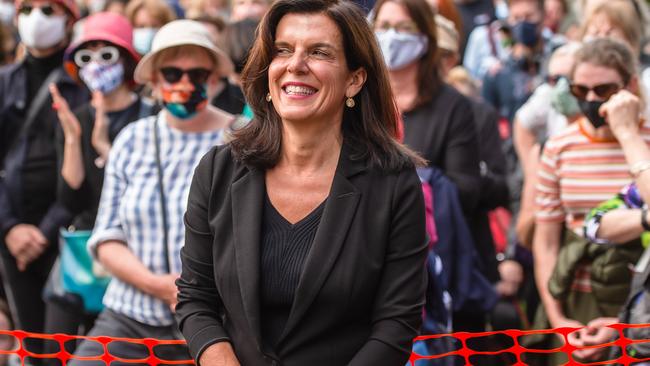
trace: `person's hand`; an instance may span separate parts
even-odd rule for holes
[[[241,366],[229,342],[218,342],[210,346],[202,353],[197,366]]]
[[[174,311],[177,301],[178,289],[175,282],[179,278],[179,274],[171,273],[173,274],[167,274],[155,275],[151,283],[151,287],[150,294],[157,298],[162,300],[169,305],[171,310]]]
[[[571,319],[564,317],[560,318],[550,322],[553,329],[562,328],[583,328],[584,324],[576,320]],[[576,347],[583,347],[583,343],[579,329],[568,334],[567,339],[570,344]],[[557,336],[564,340],[563,336],[558,333]]]
[[[38,228],[32,225],[26,224],[18,224],[10,229],[5,238],[8,249],[16,261],[19,271],[24,271],[28,265],[40,256],[46,248],[48,244],[48,241]]]
[[[619,139],[626,134],[638,134],[639,128],[640,104],[639,98],[627,90],[621,90],[614,95],[606,102],[602,105],[599,111],[602,116],[606,118],[609,127],[615,136]]]
[[[98,91],[94,91],[92,97],[91,104],[95,110],[95,120],[91,137],[91,143],[101,159],[105,161],[111,148],[111,144],[109,138],[109,122],[106,113],[104,95]]]
[[[505,260],[499,264],[498,268],[501,279],[496,286],[497,293],[504,297],[510,297],[515,296],[520,286],[523,281],[523,268],[519,263],[513,260]]]
[[[616,330],[608,327],[609,325],[618,323],[618,318],[606,317],[600,317],[589,322],[586,327],[580,330],[580,337],[583,346],[590,346],[606,344],[611,341],[616,334]],[[586,361],[595,360],[602,356],[609,351],[608,347],[599,347],[574,351],[573,354],[578,357]]]
[[[52,83],[49,87],[53,102],[53,108],[56,110],[59,121],[63,131],[66,144],[70,144],[79,143],[81,136],[81,127],[79,122],[75,115],[72,113],[66,100],[61,96],[56,84]]]

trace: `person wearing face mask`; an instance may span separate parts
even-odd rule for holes
[[[233,120],[233,116],[210,105],[209,98],[215,94],[219,78],[232,72],[233,66],[227,55],[215,45],[208,29],[199,22],[188,20],[176,20],[162,27],[153,40],[152,51],[139,62],[134,72],[135,82],[150,83],[164,108],[158,114],[128,124],[114,140],[106,163],[105,176],[94,229],[88,243],[89,251],[113,276],[103,299],[104,309],[99,315],[89,335],[137,338],[180,339],[173,315],[177,299],[176,280],[181,269],[180,250],[183,245],[184,228],[183,221],[192,174],[200,159],[210,148],[223,142],[224,131]],[[190,359],[186,346],[168,348],[157,355],[166,360]],[[132,347],[117,346],[110,353],[129,359],[148,357],[147,353]],[[89,356],[101,353],[101,345],[86,340],[77,347],[76,356]],[[87,364],[83,361],[73,360],[68,364],[75,365]]]
[[[61,163],[58,198],[74,216],[72,223],[75,230],[92,230],[96,217],[104,175],[104,166],[113,141],[121,130],[131,122],[153,114],[152,106],[144,102],[134,91],[133,71],[140,57],[132,46],[132,28],[127,19],[117,13],[99,12],[86,18],[79,39],[67,48],[65,55],[65,68],[72,78],[84,84],[92,93],[92,101],[72,111],[54,83],[50,87],[62,130],[57,137],[58,159]],[[97,314],[88,310],[79,301],[65,293],[54,292],[46,294],[47,311],[46,316],[46,333],[79,334],[81,324],[86,331],[90,329]],[[49,281],[59,281],[60,272],[53,271]]]
[[[650,141],[650,125],[646,122],[639,93],[639,80],[633,55],[627,45],[610,39],[602,38],[586,42],[575,56],[575,63],[571,71],[571,91],[576,98],[583,116],[559,134],[548,140],[542,154],[538,177],[537,192],[536,225],[533,243],[536,282],[548,321],[536,325],[544,328],[581,327],[596,319],[616,316],[621,309],[629,290],[631,275],[627,264],[636,262],[642,251],[641,245],[631,243],[615,248],[614,252],[584,237],[583,224],[590,210],[615,195],[648,167],[625,145],[630,135],[613,131],[610,125],[635,124],[642,141]],[[582,331],[569,334],[569,342],[578,346],[585,345]],[[593,353],[582,350],[573,354],[591,361]]]
[[[541,54],[543,41],[541,36],[543,12],[542,2],[535,0],[515,0],[510,2],[509,26],[513,44],[510,54],[496,73],[488,73],[483,80],[482,97],[499,111],[501,117],[506,119],[511,123],[514,119],[514,115],[517,109],[523,105],[539,82],[536,77],[541,73]]]
[[[28,1],[18,0],[15,4],[17,12],[15,19],[21,40],[26,50],[26,55],[21,62],[0,69],[0,268],[9,302],[17,328],[33,332],[43,332],[44,305],[41,299],[41,292],[51,267],[57,256],[58,249],[56,243],[58,228],[69,223],[71,215],[63,205],[56,200],[56,184],[58,172],[55,138],[59,123],[46,85],[54,83],[73,108],[88,100],[88,93],[77,85],[65,72],[62,66],[64,51],[70,40],[73,25],[79,14],[76,3],[71,0],[42,0]],[[38,352],[40,345],[36,345],[33,351]]]
[[[145,55],[150,51],[153,38],[160,27],[175,19],[176,17],[172,8],[163,0],[131,0],[126,7],[126,15],[133,27],[133,43],[136,50],[140,55]]]
[[[440,73],[440,63],[438,57],[438,42],[433,12],[425,0],[380,0],[376,4],[372,21],[388,70],[398,109],[403,116],[404,128],[404,143],[422,155],[431,165],[440,169],[457,187],[464,217],[472,234],[480,261],[478,265],[484,277],[495,283],[498,278],[496,256],[492,240],[481,235],[481,222],[487,220],[486,213],[478,208],[482,189],[477,132],[471,101],[444,82]],[[485,313],[472,309],[471,315],[458,310],[454,315],[454,330],[480,331],[485,325]]]

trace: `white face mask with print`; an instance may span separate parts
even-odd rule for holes
[[[53,15],[47,16],[42,13],[40,8],[35,7],[29,15],[24,14],[20,14],[18,18],[18,29],[22,41],[28,48],[42,49],[46,49],[54,46],[58,44],[64,39],[66,32],[65,28],[67,17],[62,15]]]
[[[428,40],[424,34],[414,34],[397,32],[392,28],[386,31],[378,31],[376,34],[385,62],[389,70],[399,70],[413,63],[425,54],[428,48]]]

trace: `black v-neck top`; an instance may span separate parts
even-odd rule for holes
[[[275,209],[267,194],[265,198],[262,227],[261,254],[261,307],[262,337],[264,342],[269,346],[274,347],[282,334],[289,316],[305,261],[312,245],[319,225],[326,200],[304,218],[292,225]]]

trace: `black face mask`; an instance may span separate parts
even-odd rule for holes
[[[600,115],[599,112],[600,107],[604,104],[604,101],[593,101],[579,100],[578,103],[581,111],[594,127],[594,128],[598,128],[604,126],[606,122],[605,118]]]
[[[531,48],[535,46],[539,41],[538,23],[534,23],[525,21],[520,21],[512,26],[511,30],[513,39],[517,43],[519,43]]]

